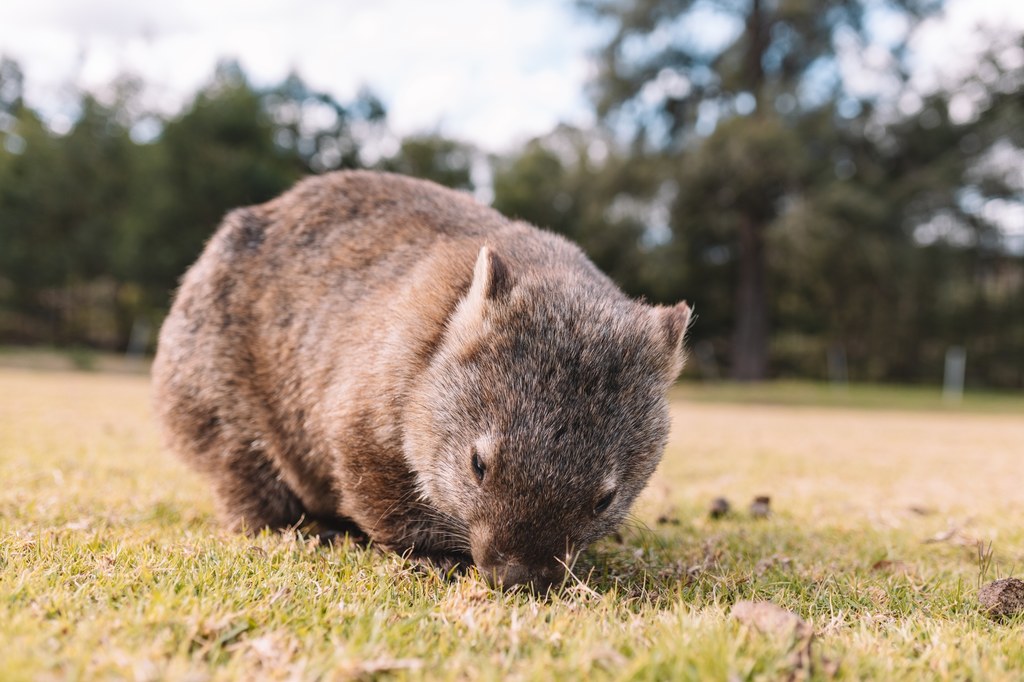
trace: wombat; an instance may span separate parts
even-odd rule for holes
[[[308,178],[269,203],[231,211],[184,278],[162,330],[153,371],[157,411],[171,448],[210,479],[227,522],[238,530],[282,529],[310,522],[341,531],[360,531],[379,547],[438,562],[474,564],[492,584],[546,587],[560,580],[580,549],[617,528],[661,458],[670,428],[666,392],[681,370],[689,306],[654,307],[629,299],[567,239],[506,218],[463,194],[427,182],[388,174],[346,171]]]

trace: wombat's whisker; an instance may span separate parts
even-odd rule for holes
[[[414,491],[408,491],[392,502],[392,504],[383,511],[378,518],[375,526],[383,522],[397,510],[404,508],[414,494]]]
[[[638,517],[630,513],[622,521],[621,527],[635,531],[641,535],[647,535],[656,536],[657,534],[648,524]]]

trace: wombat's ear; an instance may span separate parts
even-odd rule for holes
[[[474,267],[473,279],[467,295],[460,302],[449,324],[449,328],[455,340],[461,343],[468,343],[476,336],[486,332],[485,318],[489,303],[507,296],[513,285],[511,274],[504,261],[485,245],[480,251]]]
[[[511,275],[507,266],[503,260],[487,246],[483,246],[480,250],[475,266],[473,281],[468,298],[474,300],[498,299],[506,295],[512,289],[512,282]]]
[[[655,306],[654,311],[662,333],[668,344],[670,355],[670,379],[674,381],[683,368],[685,357],[683,350],[684,337],[691,320],[691,309],[686,302],[681,302],[673,306]]]

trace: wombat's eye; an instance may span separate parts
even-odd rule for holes
[[[486,472],[486,468],[477,451],[476,448],[473,448],[471,462],[474,473],[478,481],[482,483]]]
[[[598,500],[593,510],[595,515],[599,515],[606,511],[610,506],[615,497],[615,491],[610,491]]]

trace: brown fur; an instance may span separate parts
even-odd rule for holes
[[[161,333],[154,371],[157,409],[172,449],[210,477],[227,521],[236,529],[281,528],[311,520],[344,530],[360,529],[378,546],[441,560],[472,560],[488,577],[505,584],[550,584],[563,574],[562,562],[619,524],[661,457],[669,426],[665,392],[682,367],[682,339],[690,314],[686,305],[653,308],[627,298],[573,245],[559,237],[507,219],[461,194],[424,181],[367,172],[341,172],[308,179],[272,202],[231,212],[185,277]],[[607,493],[615,493],[606,510],[594,509]],[[485,471],[480,481],[473,463],[474,452]]]

